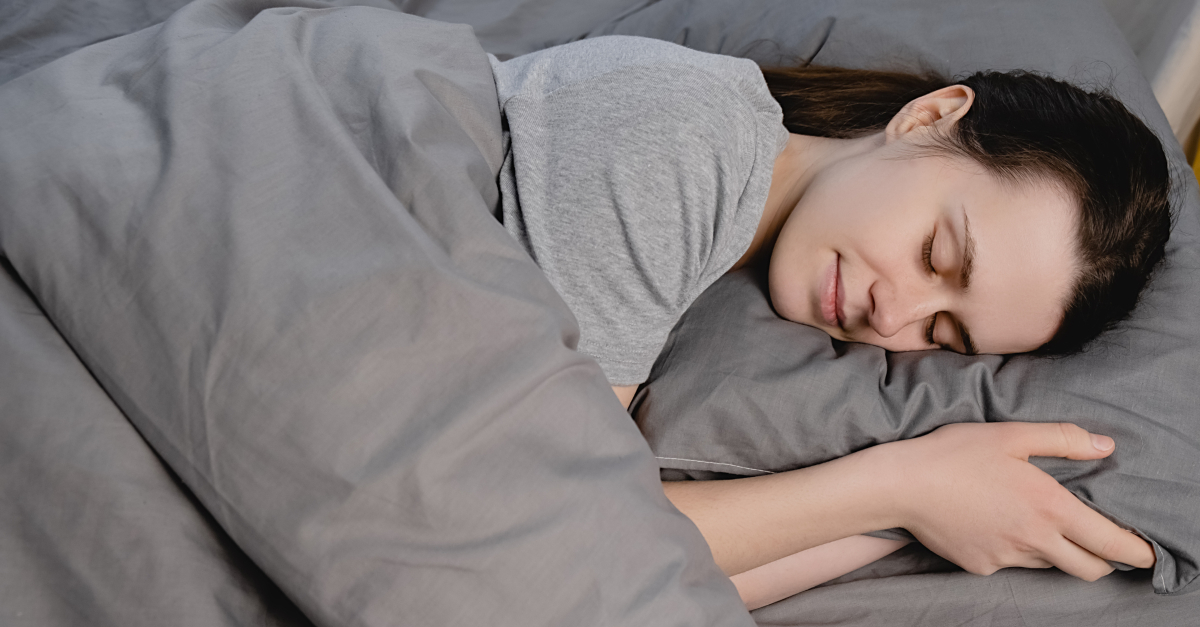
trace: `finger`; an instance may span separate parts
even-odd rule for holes
[[[1156,559],[1153,547],[1139,536],[1118,526],[1094,510],[1079,502],[1080,508],[1068,518],[1069,524],[1065,529],[1063,535],[1069,540],[1100,559],[1124,563],[1137,568],[1149,568],[1155,565]]]
[[[1086,581],[1094,581],[1110,573],[1114,570],[1112,566],[1102,559],[1065,538],[1060,538],[1044,551],[1043,559],[1052,563],[1061,570]]]
[[[1011,564],[1012,566],[1033,569],[1044,569],[1053,568],[1055,565],[1041,558],[1033,556],[1027,556],[1018,563]]]
[[[1034,456],[1049,457],[1060,457],[1077,460],[1083,460],[1103,458],[1112,453],[1115,447],[1115,442],[1107,436],[1093,434],[1071,423],[1007,423],[1010,430],[1010,453],[1023,459]]]

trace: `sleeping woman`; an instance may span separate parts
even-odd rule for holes
[[[755,264],[767,272],[771,305],[785,319],[819,328],[837,340],[873,344],[892,351],[944,349],[967,354],[1070,353],[1131,312],[1163,252],[1170,228],[1167,162],[1158,138],[1116,99],[1035,74],[982,72],[953,83],[935,76],[811,67],[760,70],[755,63],[641,38],[603,36],[493,64],[509,144],[500,176],[502,221],[546,274],[580,322],[579,350],[597,359],[624,406],[647,375],[675,321],[706,287],[731,270]],[[904,543],[860,534],[902,527],[933,551],[977,574],[1008,567],[1057,568],[1091,581],[1122,565],[1148,569],[1157,560],[1150,543],[1101,516],[1028,461],[1032,455],[1094,460],[1113,453],[1114,440],[1065,423],[955,424],[914,439],[876,446],[818,466],[765,476],[721,481],[663,483],[667,498],[695,523],[751,608],[769,603],[880,558]]]

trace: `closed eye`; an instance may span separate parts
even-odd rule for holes
[[[936,232],[936,229],[925,238],[922,248],[922,260],[927,271],[931,274],[936,274],[937,272],[932,263],[932,248]],[[929,317],[925,330],[925,338],[928,344],[934,347],[939,347],[945,349],[950,349],[947,345],[937,343],[934,338],[934,332],[936,327],[937,317],[936,313]]]
[[[936,271],[932,264],[932,247],[934,239],[934,232],[932,232],[925,238],[922,250],[922,259],[926,270],[932,274],[936,274]]]
[[[939,314],[935,314],[930,317],[925,329],[925,341],[932,347],[954,352],[961,352],[948,343],[939,343],[934,338],[934,334]],[[965,327],[960,323],[958,327],[965,346],[965,351],[961,351],[962,354],[975,355],[975,349],[971,343],[969,335],[965,333]]]

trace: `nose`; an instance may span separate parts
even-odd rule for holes
[[[907,285],[900,287],[881,280],[874,283],[869,290],[870,303],[869,324],[880,337],[889,338],[914,325],[923,326],[929,317],[940,310],[936,290],[924,285]]]

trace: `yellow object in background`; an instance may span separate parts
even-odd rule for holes
[[[1200,123],[1198,123],[1189,136],[1188,141],[1183,144],[1184,150],[1189,162],[1192,166],[1196,177],[1200,182]],[[1198,96],[1197,100],[1200,100],[1200,96]]]

